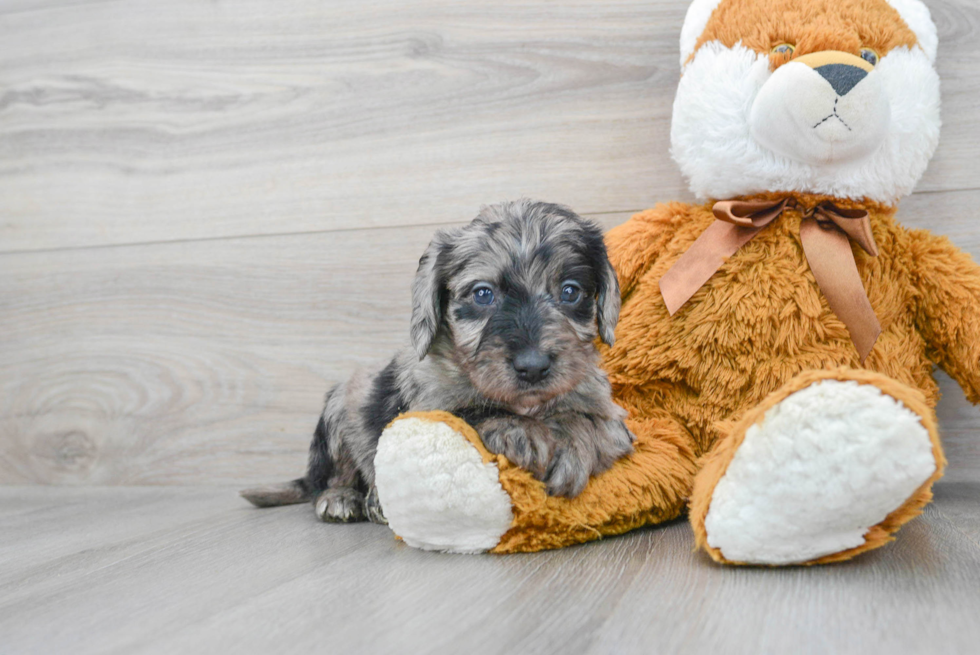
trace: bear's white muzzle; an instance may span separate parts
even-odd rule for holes
[[[762,146],[776,153],[805,164],[816,166],[853,162],[872,155],[886,139],[891,118],[890,107],[886,92],[872,66],[859,57],[844,52],[826,51],[800,57],[778,68],[761,88],[751,108],[749,119],[751,136]]]

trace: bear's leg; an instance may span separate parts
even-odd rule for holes
[[[456,552],[523,552],[562,547],[624,532],[644,525],[676,518],[685,508],[696,469],[693,443],[689,434],[671,416],[661,414],[626,423],[637,437],[633,454],[616,462],[610,469],[589,481],[582,493],[573,499],[548,495],[544,484],[527,471],[486,450],[475,431],[459,419],[440,411],[399,416],[382,434],[375,462],[377,491],[390,527],[409,545],[423,549]]]
[[[692,493],[690,514],[698,545],[719,562],[768,565],[811,564],[844,560],[887,543],[900,526],[918,514],[931,497],[932,483],[940,477],[945,463],[938,438],[934,414],[920,392],[883,375],[862,370],[805,371],[738,420],[704,460]]]
[[[646,525],[659,523],[676,518],[685,510],[696,471],[696,459],[693,439],[675,418],[664,412],[656,412],[639,419],[627,419],[626,424],[636,437],[632,454],[617,461],[610,469],[590,479],[582,493],[572,499],[547,495],[544,485],[522,470],[511,466],[501,466],[500,482],[514,500],[514,522],[495,549],[498,553],[535,551],[563,547],[623,533]]]

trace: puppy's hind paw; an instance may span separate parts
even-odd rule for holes
[[[328,489],[320,493],[315,502],[315,513],[320,520],[326,522],[338,522],[342,523],[357,522],[365,520],[365,499],[363,494],[355,489],[347,487]]]

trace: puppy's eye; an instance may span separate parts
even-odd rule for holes
[[[779,54],[788,56],[793,54],[795,51],[795,46],[791,44],[787,43],[783,43],[773,47],[771,51],[774,54]]]
[[[868,62],[873,66],[876,66],[879,60],[879,57],[875,50],[868,48],[861,48],[861,58]]]
[[[492,304],[494,299],[494,294],[492,288],[485,286],[478,286],[473,291],[473,296],[474,300],[477,304],[486,306]]]
[[[577,285],[569,283],[565,283],[562,288],[560,298],[561,302],[571,304],[577,303],[581,296],[581,290]]]

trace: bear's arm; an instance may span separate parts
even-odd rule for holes
[[[605,239],[610,261],[618,276],[621,294],[624,298],[629,295],[646,270],[655,263],[676,231],[678,225],[691,222],[694,213],[699,207],[679,202],[672,202],[658,205],[635,215],[624,223],[610,230],[606,235]]]
[[[911,238],[912,271],[919,298],[916,320],[919,332],[926,340],[929,357],[959,383],[972,404],[980,402],[980,268],[969,255],[956,247],[945,237],[937,236],[923,230],[910,231]]]

